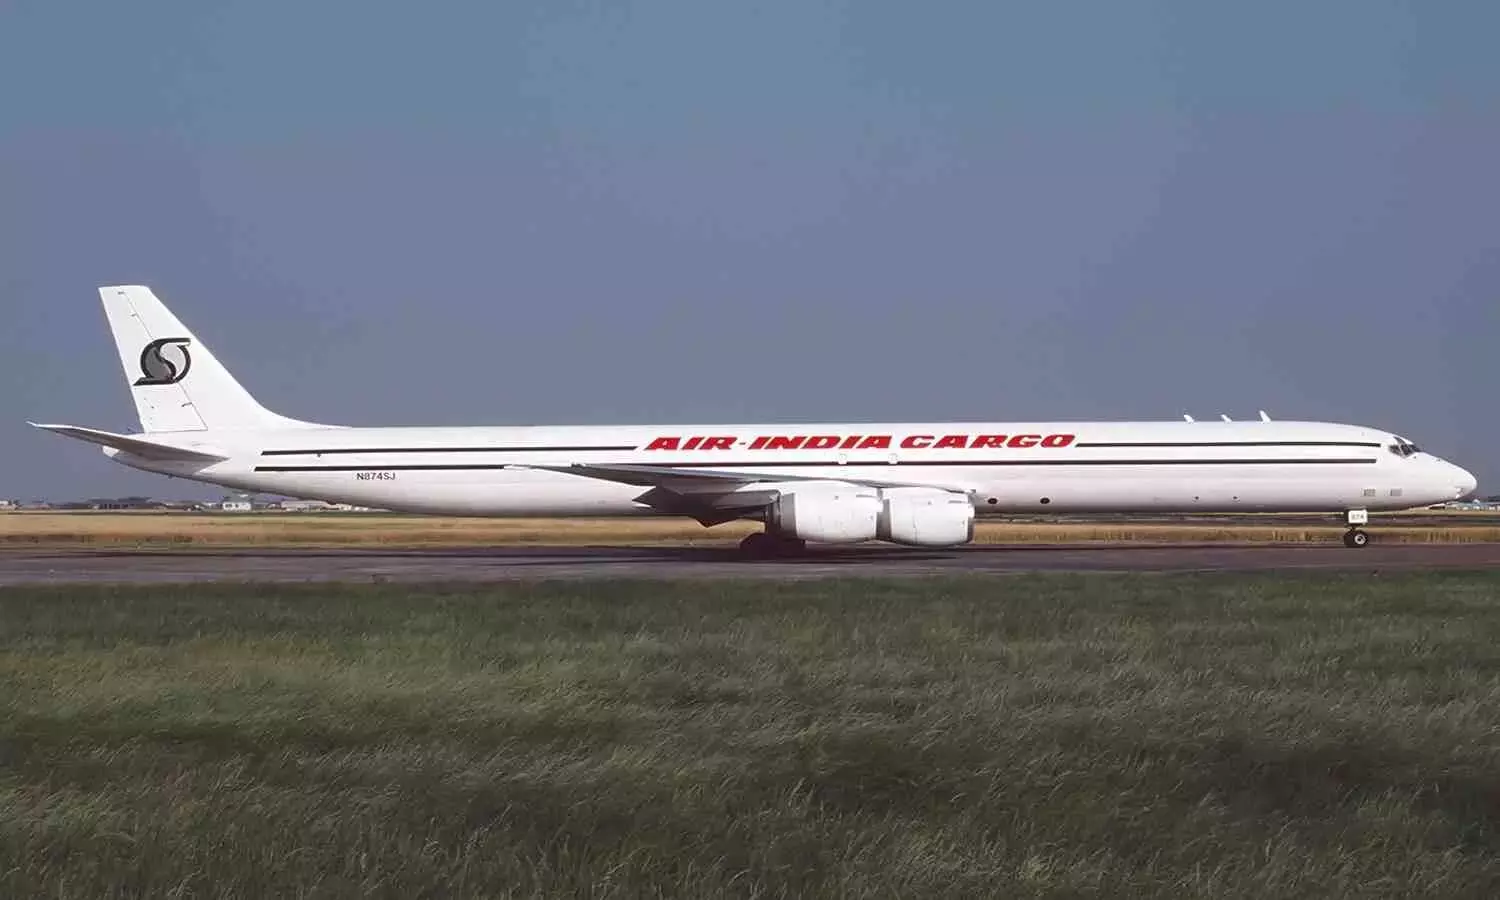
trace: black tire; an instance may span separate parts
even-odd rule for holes
[[[755,532],[745,537],[738,546],[741,554],[749,558],[758,559],[767,558],[775,554],[775,539],[770,535],[764,532]]]
[[[805,552],[806,541],[766,532],[756,532],[743,539],[739,546],[740,552],[748,558],[761,559],[783,558],[799,556]]]
[[[1369,542],[1369,535],[1364,531],[1357,529],[1350,529],[1344,536],[1344,542],[1347,547],[1354,548],[1361,548],[1367,546]]]
[[[776,555],[786,557],[800,556],[806,552],[806,541],[798,538],[786,537],[777,535],[775,539]]]

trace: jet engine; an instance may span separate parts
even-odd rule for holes
[[[913,487],[884,489],[880,490],[881,504],[876,535],[879,539],[907,545],[924,546],[948,546],[967,543],[973,539],[975,515],[973,506],[966,495],[941,489]]]
[[[877,536],[878,524],[882,503],[877,489],[858,485],[836,482],[809,482],[782,491],[768,507],[766,517],[768,527],[790,537],[828,543],[854,543],[873,539]]]
[[[875,488],[839,482],[809,482],[783,487],[767,509],[767,527],[788,537],[826,543],[853,543],[877,539],[912,546],[948,546],[966,543],[973,539],[975,514],[967,495],[935,488]]]

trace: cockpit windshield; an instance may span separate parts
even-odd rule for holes
[[[1387,449],[1395,455],[1405,458],[1421,452],[1419,447],[1403,438],[1399,437],[1395,437],[1396,443],[1388,445]]]

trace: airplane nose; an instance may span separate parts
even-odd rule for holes
[[[1477,479],[1470,473],[1460,467],[1454,466],[1457,477],[1455,487],[1456,492],[1455,499],[1462,499],[1477,491]]]

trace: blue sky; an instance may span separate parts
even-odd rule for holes
[[[962,419],[1253,417],[1261,407],[1278,417],[1348,421],[1393,429],[1477,472],[1486,493],[1500,492],[1500,425],[1492,400],[1500,368],[1500,58],[1487,43],[1500,29],[1500,5],[1478,2],[817,3],[218,3],[86,4],[21,0],[0,6],[0,297],[9,319],[0,336],[0,497],[211,494],[112,466],[94,450],[25,428],[30,418],[130,429],[134,416],[94,291],[100,283],[150,283],[266,404],[292,416],[360,425]]]

